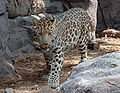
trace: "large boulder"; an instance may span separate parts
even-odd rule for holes
[[[4,0],[0,0],[0,77],[8,77],[12,76],[14,72],[13,61],[14,59],[12,54],[9,49],[7,45],[9,43],[7,42],[9,38],[10,26],[7,13],[6,14],[6,9],[5,5]]]
[[[62,88],[64,89],[64,93],[120,93],[120,51],[110,54],[107,54],[103,56],[98,57],[86,62],[78,64],[71,72],[69,76],[66,81],[63,84],[62,83],[60,88]]]

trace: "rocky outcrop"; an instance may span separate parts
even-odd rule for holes
[[[69,76],[66,81],[62,84],[61,83],[61,88],[65,89],[64,90],[64,93],[120,93],[120,62],[120,51],[110,54],[107,54],[103,56],[98,57],[86,62],[82,63],[81,63],[74,68],[71,72]]]
[[[0,0],[0,77],[9,77],[13,75],[14,71],[14,67],[12,66],[13,64],[13,59],[14,61],[13,56],[9,49],[7,45],[9,43],[7,42],[9,39],[10,25],[9,23],[8,16],[6,12],[6,10],[4,0]]]
[[[46,9],[48,9],[46,8],[50,6],[50,1],[48,0],[6,0],[6,5],[8,13],[8,16],[12,18],[19,16],[24,16],[32,14],[37,14],[41,12],[45,12]]]

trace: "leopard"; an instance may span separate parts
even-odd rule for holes
[[[81,59],[79,63],[84,62],[87,60],[87,50],[88,42],[92,41],[91,40],[91,36],[90,35],[93,29],[92,24],[91,18],[90,14],[83,9],[81,8],[71,8],[71,9],[62,13],[55,15],[51,17],[43,17],[40,19],[39,20],[35,19],[32,21],[36,40],[37,43],[40,48],[45,50],[49,52],[50,49],[51,53],[50,51],[51,58],[49,59],[47,56],[46,60],[48,60],[46,64],[48,65],[49,72],[48,79],[48,84],[51,88],[55,88],[59,87],[60,83],[60,76],[64,61],[64,56],[66,48],[73,47],[78,47],[81,53]]]

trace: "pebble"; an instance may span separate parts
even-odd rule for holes
[[[6,93],[14,93],[14,90],[11,88],[7,88],[5,89]]]

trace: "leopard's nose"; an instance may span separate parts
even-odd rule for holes
[[[48,40],[50,39],[44,38],[43,40],[43,44],[46,45],[48,45]]]

